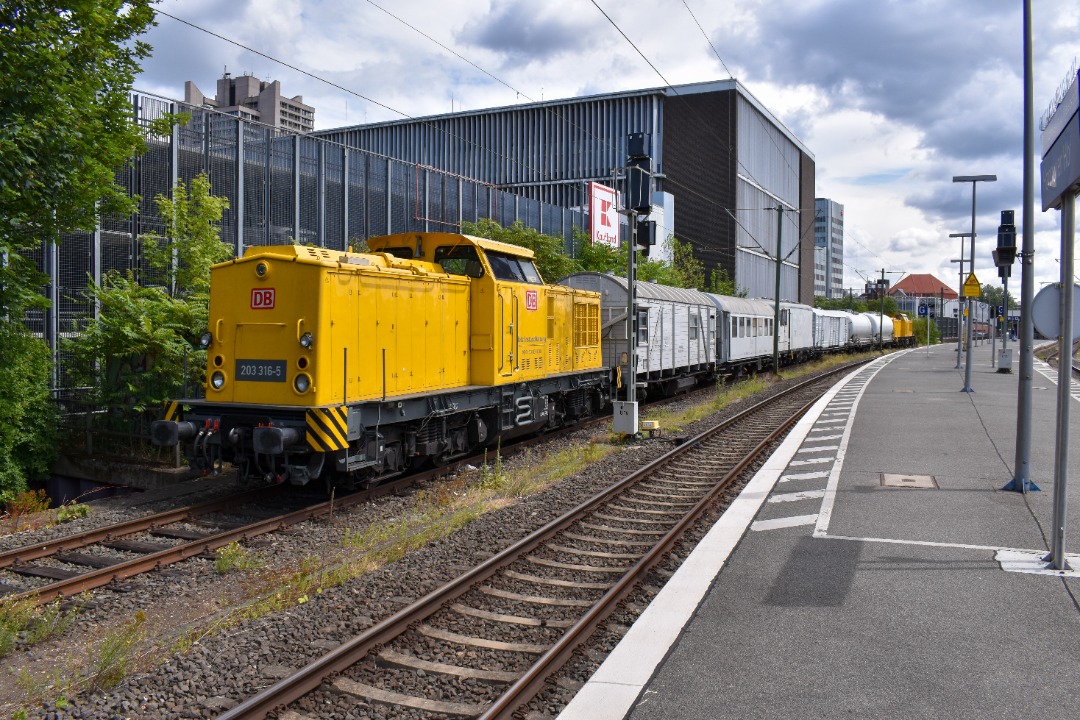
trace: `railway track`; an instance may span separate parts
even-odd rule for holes
[[[16,602],[30,599],[42,604],[122,582],[148,572],[198,556],[212,557],[216,550],[235,542],[242,542],[390,494],[399,494],[408,488],[449,474],[466,464],[483,462],[482,454],[385,482],[372,488],[297,508],[299,498],[276,486],[256,488],[195,505],[186,506],[36,544],[0,552],[0,597]],[[580,430],[586,423],[522,440],[501,449],[504,458],[564,433]],[[291,503],[292,509],[282,510]]]
[[[300,670],[220,716],[218,720],[247,720],[275,715],[280,719],[307,720],[358,705],[379,707],[379,716],[509,717],[543,687],[545,682],[664,555],[705,510],[817,400],[848,365],[790,388],[690,440],[444,586],[432,592]]]

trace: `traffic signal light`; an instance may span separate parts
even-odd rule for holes
[[[992,253],[999,276],[1004,279],[1011,276],[1011,267],[1014,262],[1016,254],[1016,229],[1014,223],[1014,210],[1002,210],[1001,215],[1001,223],[998,229],[998,247]]]
[[[649,134],[642,132],[628,134],[627,142],[626,193],[626,207],[631,209],[640,214],[647,214],[651,211],[652,179],[652,164],[649,152]]]
[[[637,233],[636,244],[643,257],[648,257],[652,248],[656,243],[656,221],[642,220],[637,223]]]

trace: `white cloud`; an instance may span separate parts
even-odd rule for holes
[[[970,187],[952,184],[953,174],[995,173],[999,182],[979,189],[977,272],[996,276],[989,264],[1000,208],[1021,209],[1022,77],[1019,3],[950,0],[868,3],[858,0],[686,0],[705,36],[681,0],[598,2],[665,79],[676,84],[726,78],[714,49],[733,74],[810,148],[816,159],[817,195],[843,203],[849,230],[847,264],[865,274],[881,268],[933,273],[954,284],[949,259],[957,253],[946,236],[970,228]],[[163,0],[158,8],[350,89],[342,91],[164,16],[147,38],[156,49],[136,87],[178,98],[187,79],[211,93],[223,69],[281,80],[284,92],[315,106],[317,127],[329,127],[415,116],[662,85],[662,79],[591,3],[578,0],[417,0],[407,3],[374,2],[497,77],[496,81],[366,1],[243,0],[224,4],[211,0]],[[1034,0],[1036,107],[1040,114],[1075,57],[1080,5]],[[1038,214],[1036,271],[1041,281],[1056,278],[1057,213]],[[392,110],[357,98],[363,94]],[[859,277],[847,269],[846,286]]]

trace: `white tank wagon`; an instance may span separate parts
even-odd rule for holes
[[[881,345],[890,347],[893,342],[893,321],[891,317],[887,315],[880,316],[873,313],[865,313],[863,316],[868,318],[871,324],[871,337],[870,344],[873,345],[877,344],[879,340],[879,328],[881,333]]]
[[[818,309],[814,308],[814,345],[822,352],[832,352],[849,346],[851,329],[850,315],[847,311]]]
[[[636,286],[637,301],[636,338],[632,344],[637,354],[638,387],[653,395],[669,395],[694,386],[700,380],[712,377],[716,371],[716,307],[706,294],[696,290],[677,288],[640,281]],[[613,275],[593,272],[580,272],[560,279],[559,284],[575,288],[595,291],[601,293],[601,341],[604,363],[607,367],[620,368],[625,382],[627,367],[622,355],[626,352],[627,279]]]
[[[868,316],[864,314],[848,314],[849,328],[849,344],[856,347],[864,347],[876,342],[876,328],[871,322]]]

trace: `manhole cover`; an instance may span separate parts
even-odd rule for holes
[[[935,477],[930,475],[916,475],[885,473],[881,473],[881,486],[893,488],[934,489],[939,487]]]

